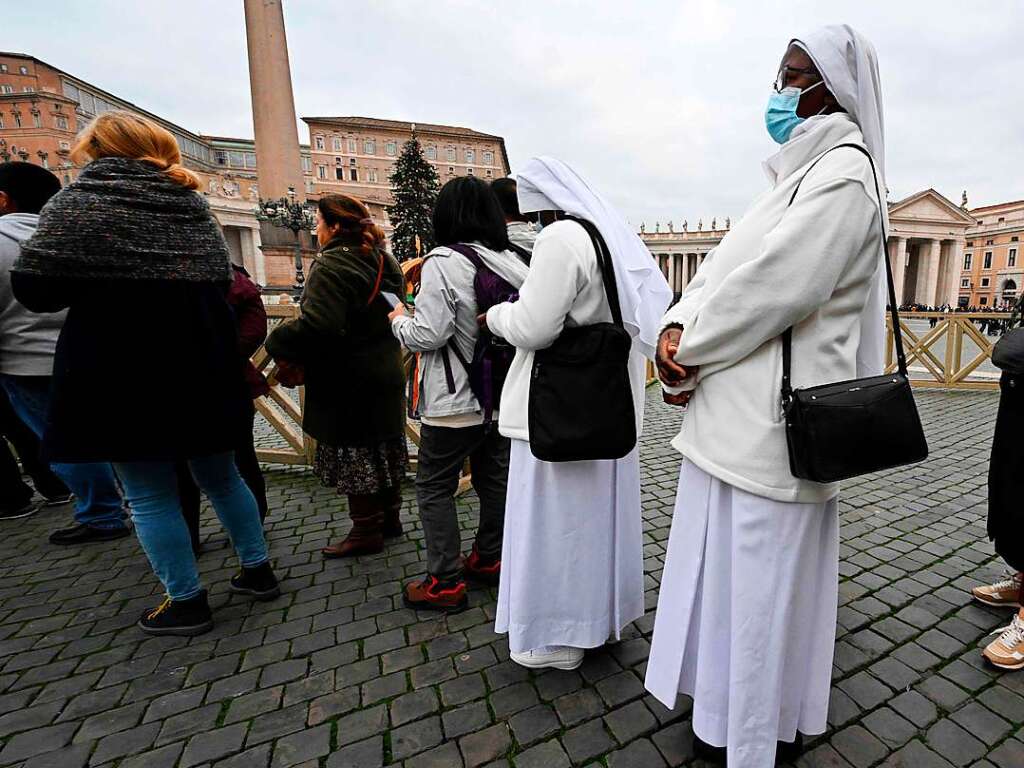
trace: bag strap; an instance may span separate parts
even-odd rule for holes
[[[532,257],[531,252],[525,248],[509,241],[508,249],[517,255],[525,264],[529,265]]]
[[[484,268],[486,267],[481,257],[473,247],[462,243],[459,243],[446,246],[450,249],[464,256],[469,259],[477,270]]]
[[[619,328],[624,328],[615,273],[612,259],[605,240],[595,225],[590,221],[567,214],[564,218],[575,222],[581,225],[591,238],[596,252],[598,266],[601,272],[605,291],[614,322]]]
[[[867,158],[872,170],[880,216],[881,245],[885,261],[889,304],[899,373],[909,379],[903,343],[895,292],[894,280],[888,250],[884,214],[882,210],[882,197],[877,174],[873,159],[862,145],[851,143],[843,143],[831,148],[817,157],[798,182],[787,205],[791,206],[803,181],[817,163],[833,150],[844,148],[851,148],[860,152]],[[782,391],[783,403],[791,400],[793,391],[791,381],[792,341],[792,325],[782,333],[783,374],[782,381]]]
[[[379,263],[378,270],[375,282],[369,298],[367,302],[367,306],[371,305],[380,293],[384,271],[384,255],[382,251],[378,251],[379,259]]]

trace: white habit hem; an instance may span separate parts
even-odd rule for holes
[[[671,709],[679,692],[693,697],[693,730],[704,742],[728,749],[728,764],[750,768],[772,768],[777,740],[792,741],[798,731],[809,736],[826,730],[837,615],[839,524],[837,497],[822,503],[782,502],[751,494],[713,477],[689,461],[683,463],[664,570],[645,685],[658,700]]]
[[[527,441],[512,439],[500,579],[495,630],[509,635],[510,651],[519,653],[554,645],[588,648],[600,647],[644,613],[643,563],[638,450],[619,460],[557,463],[542,462],[534,457]]]

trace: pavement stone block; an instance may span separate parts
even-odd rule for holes
[[[331,728],[328,723],[277,739],[274,745],[271,763],[271,768],[289,768],[311,761],[318,766],[318,759],[328,754],[331,747]]]
[[[191,768],[202,763],[214,761],[232,754],[240,750],[246,735],[247,728],[246,724],[236,724],[198,734],[189,739],[181,759],[180,768]]]
[[[499,723],[490,727],[463,737],[459,741],[459,747],[463,757],[466,768],[475,768],[495,760],[506,753],[511,745],[511,739],[507,724]]]
[[[568,757],[557,740],[551,740],[534,746],[519,753],[515,758],[516,768],[570,768],[571,763]]]
[[[384,765],[383,758],[383,738],[378,735],[341,748],[331,754],[328,758],[326,764],[327,768],[380,768]]]
[[[562,743],[572,762],[577,764],[607,752],[617,747],[616,743],[608,733],[601,718],[597,718],[567,730],[562,737]]]
[[[942,719],[928,729],[925,740],[929,747],[957,766],[966,766],[985,755],[987,750],[984,744],[955,723],[949,719]]]
[[[658,725],[657,721],[646,707],[642,701],[636,701],[608,713],[604,718],[608,729],[620,744],[626,744],[639,736],[653,731]]]

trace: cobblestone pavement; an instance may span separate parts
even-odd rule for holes
[[[270,470],[269,538],[286,594],[269,605],[230,596],[225,586],[234,566],[222,532],[208,513],[204,529],[209,549],[200,562],[219,624],[203,637],[145,639],[133,625],[141,610],[158,602],[160,590],[134,539],[70,550],[49,546],[44,537],[67,513],[52,509],[27,520],[4,522],[0,561],[0,766],[52,767],[115,766],[122,768],[313,766],[332,768],[491,766],[547,768],[575,765],[615,768],[693,765],[688,705],[670,713],[645,694],[642,683],[680,459],[667,446],[679,418],[650,392],[652,411],[642,453],[648,612],[620,643],[592,652],[579,672],[528,673],[509,662],[506,640],[492,632],[495,593],[475,588],[470,611],[446,619],[403,609],[399,595],[402,581],[422,573],[422,534],[418,529],[380,555],[353,562],[323,562],[317,550],[349,529],[341,503],[302,470]],[[933,452],[927,464],[849,483],[842,500],[841,604],[829,733],[812,743],[798,765],[865,768],[872,766],[1013,768],[1024,764],[1024,673],[1000,675],[982,665],[979,649],[989,631],[1008,623],[1009,614],[971,604],[967,589],[1002,573],[984,534],[986,462],[996,398],[995,394],[919,392]],[[473,494],[459,500],[468,537],[476,512]],[[416,517],[410,487],[403,516],[411,528]]]

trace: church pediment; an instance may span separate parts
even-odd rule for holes
[[[899,220],[914,220],[963,226],[973,226],[976,222],[972,217],[935,190],[929,189],[906,198],[890,205],[889,210],[890,219]]]

